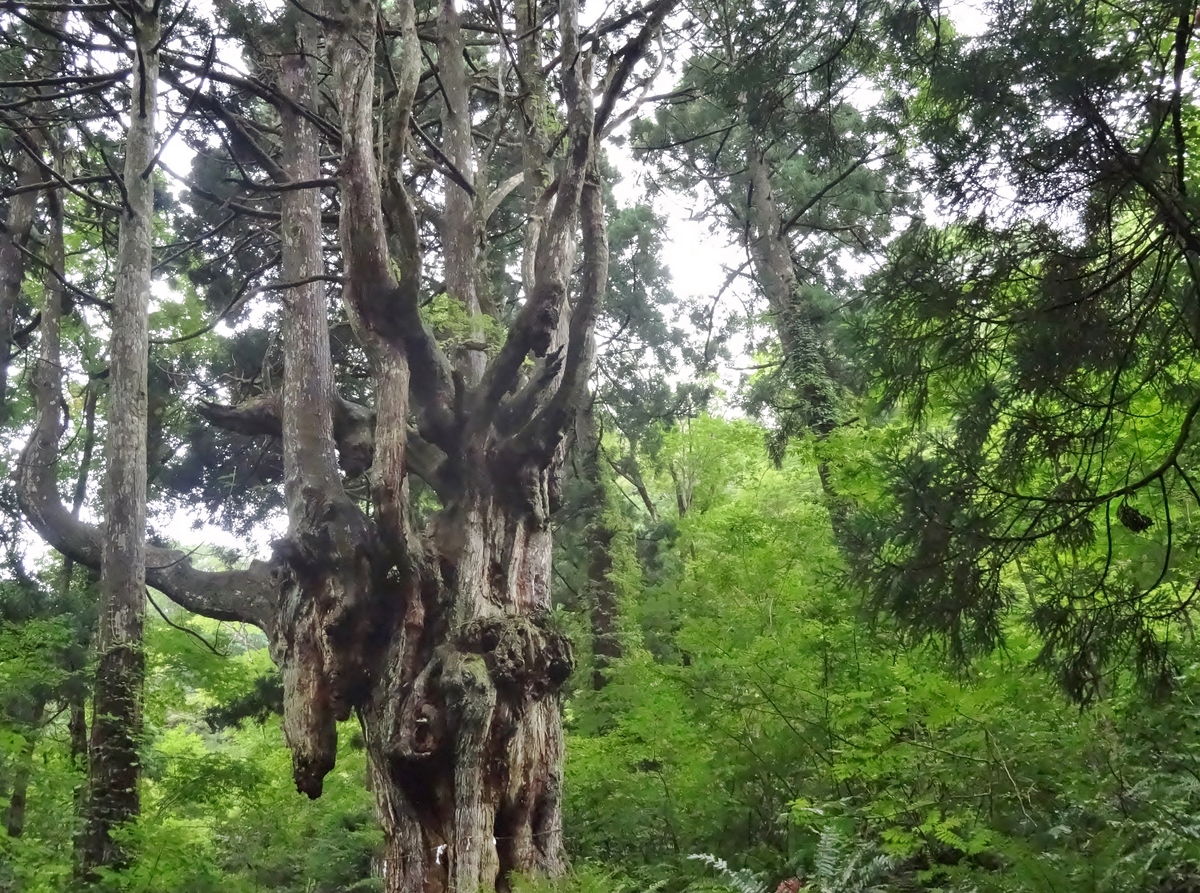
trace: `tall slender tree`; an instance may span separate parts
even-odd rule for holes
[[[148,328],[153,243],[155,126],[158,91],[160,25],[158,8],[133,0],[122,11],[132,31],[132,66],[123,175],[116,276],[112,305],[107,419],[104,535],[102,549],[97,664],[89,758],[87,814],[82,863],[85,874],[100,866],[121,864],[125,858],[112,833],[135,818],[139,812],[140,740],[145,661],[142,646],[145,603],[147,444]]]
[[[696,24],[692,38],[703,49],[689,60],[670,100],[636,126],[636,148],[666,186],[697,191],[704,199],[699,213],[727,235],[745,257],[711,297],[747,290],[761,301],[746,321],[751,335],[766,348],[766,362],[748,392],[748,406],[767,415],[774,426],[770,447],[779,460],[789,437],[806,433],[825,436],[850,413],[845,396],[853,378],[838,340],[839,305],[849,298],[855,277],[847,270],[848,259],[869,257],[890,229],[892,213],[903,200],[899,135],[886,101],[868,107],[859,94],[866,84],[878,84],[888,55],[880,50],[898,4],[858,0],[850,3],[780,4],[748,8],[724,3],[702,4],[702,25]]]

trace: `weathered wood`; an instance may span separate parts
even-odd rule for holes
[[[558,164],[549,156],[547,75],[541,68],[538,31],[518,25],[521,65],[531,92],[520,100],[528,115],[522,174],[506,181],[506,195],[523,183],[530,229],[525,300],[496,359],[472,347],[450,362],[418,312],[422,259],[413,201],[402,175],[422,57],[412,0],[387,9],[399,41],[394,80],[384,92],[375,86],[380,8],[375,0],[326,0],[318,18],[290,9],[282,18],[278,84],[281,148],[266,169],[276,180],[316,185],[280,193],[281,281],[301,283],[276,293],[283,307],[283,387],[235,408],[204,403],[198,410],[209,422],[241,433],[277,437],[282,445],[288,528],[271,561],[222,575],[197,572],[180,554],[147,548],[147,580],[184,606],[205,615],[244,620],[263,628],[284,680],[284,726],[298,789],[317,797],[336,754],[337,721],[356,715],[362,726],[385,839],[384,886],[389,893],[434,893],[505,889],[510,872],[556,875],[565,869],[561,826],[563,741],[560,691],[574,663],[569,641],[550,625],[551,514],[564,438],[591,374],[595,315],[606,285],[607,255],[601,189],[595,171],[590,52],[579,43],[577,0],[558,3],[566,153]],[[447,179],[442,229],[447,289],[473,317],[488,310],[480,267],[480,212],[504,196],[476,204],[470,112],[471,82],[462,59],[462,35],[453,4],[445,0],[438,15],[445,155],[458,172]],[[62,552],[92,567],[100,561],[102,536],[67,513],[58,497],[54,472],[61,421],[56,399],[62,381],[45,344],[35,381],[38,415],[19,481],[22,503],[35,526]],[[323,140],[336,152],[342,302],[370,365],[374,406],[349,404],[335,390],[330,352],[320,193]],[[416,530],[409,495],[410,473],[431,483],[440,503],[425,531]],[[369,486],[370,512],[348,497],[343,474]],[[582,228],[581,292],[568,300]],[[318,108],[338,125],[337,139],[313,126]],[[546,13],[530,0],[519,13],[545,25]]]

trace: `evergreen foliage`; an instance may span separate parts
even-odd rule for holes
[[[1195,454],[1196,254],[1190,142],[1196,111],[1187,72],[1193,12],[1166,2],[1123,7],[999,2],[985,8],[997,26],[976,39],[959,37],[943,26],[936,56],[908,100],[913,137],[930,155],[921,179],[946,208],[941,222],[916,219],[889,248],[889,262],[868,289],[868,313],[857,318],[878,404],[913,421],[913,436],[896,438],[885,452],[893,497],[869,511],[868,544],[857,558],[878,602],[918,635],[939,634],[959,659],[1002,643],[1010,608],[1027,621],[1046,644],[1039,658],[1083,701],[1099,696],[1117,667],[1134,667],[1153,689],[1168,689],[1180,667],[1169,646],[1181,640],[1196,592],[1190,517],[1197,504]]]

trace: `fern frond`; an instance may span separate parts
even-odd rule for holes
[[[822,830],[814,858],[814,889],[820,893],[881,893],[885,888],[882,884],[897,866],[898,860],[894,857],[878,852],[874,844],[856,841],[836,827],[830,826]]]
[[[722,879],[724,884],[734,893],[768,893],[768,889],[760,876],[746,869],[735,870],[729,867],[726,861],[711,854],[690,854],[687,859],[703,862],[715,870]]]

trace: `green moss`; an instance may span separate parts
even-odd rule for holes
[[[506,330],[488,314],[469,314],[462,302],[444,292],[437,295],[421,308],[422,317],[433,331],[440,345],[445,349],[453,349],[469,341],[481,341],[487,345],[489,355],[495,353],[503,342]]]

